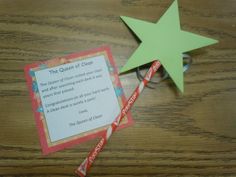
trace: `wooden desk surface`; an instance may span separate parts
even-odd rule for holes
[[[236,0],[201,0],[195,1],[179,0],[182,29],[221,40],[219,44],[192,52],[194,61],[190,70],[185,76],[185,94],[179,94],[171,81],[162,82],[155,90],[146,89],[133,108],[132,113],[136,122],[134,126],[121,131],[115,134],[91,170],[89,176],[138,177],[167,176],[236,176],[236,39]],[[106,45],[110,46],[116,62],[119,67],[124,65],[131,53],[137,48],[138,44],[134,37],[120,19],[119,14],[156,22],[171,4],[172,0],[147,0],[112,0],[91,1],[83,0],[60,1],[1,0],[0,5],[0,144],[0,176],[54,176],[58,177],[67,176],[73,176],[74,169],[85,157],[97,140],[90,141],[75,147],[44,157],[41,154],[37,133],[28,93],[25,82],[23,70],[24,65],[40,60],[49,59],[53,57]],[[138,82],[134,73],[120,76],[127,97],[131,92]]]

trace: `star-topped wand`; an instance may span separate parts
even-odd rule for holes
[[[140,45],[130,58],[126,64],[121,70],[121,73],[125,72],[132,69],[148,63],[153,62],[150,68],[145,77],[130,97],[114,121],[105,132],[101,139],[98,143],[92,150],[87,157],[75,171],[80,177],[85,177],[88,171],[96,158],[108,141],[108,140],[119,125],[123,118],[127,113],[130,109],[144,88],[162,64],[181,92],[184,91],[182,54],[189,51],[216,43],[218,42],[216,40],[205,37],[181,30],[180,25],[178,7],[177,0],[175,0],[168,10],[165,13],[157,23],[152,23],[126,17],[121,17],[122,19],[128,26],[137,36],[142,42]]]

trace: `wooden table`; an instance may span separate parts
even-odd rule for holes
[[[236,176],[236,20],[236,0],[201,0],[195,1],[179,0],[182,29],[220,40],[219,44],[192,52],[193,64],[190,70],[185,76],[185,94],[179,94],[171,80],[160,83],[155,90],[146,89],[140,98],[132,109],[133,118],[136,122],[134,126],[116,133],[99,157],[91,171],[89,176],[111,176],[115,177],[154,176]],[[0,176],[54,176],[58,177],[67,176],[73,176],[74,169],[80,164],[97,140],[90,141],[75,147],[43,157],[41,151],[23,71],[24,65],[58,56],[106,45],[111,47],[116,62],[119,67],[123,66],[138,44],[134,37],[120,19],[118,15],[125,15],[149,21],[156,22],[167,9],[173,0],[133,0],[93,0],[89,1],[85,0],[58,1],[2,0],[0,4],[0,118]],[[126,94],[128,97],[138,83],[135,72],[120,76]]]

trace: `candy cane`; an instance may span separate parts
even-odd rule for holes
[[[124,106],[121,110],[119,114],[114,121],[107,129],[105,133],[102,137],[100,141],[98,143],[90,152],[87,157],[76,170],[75,173],[81,177],[85,177],[88,171],[96,158],[101,151],[104,147],[113,133],[117,128],[124,117],[128,112],[131,108],[136,100],[139,96],[147,84],[157,71],[161,65],[162,64],[158,61],[154,61],[146,74],[144,78],[137,87]]]

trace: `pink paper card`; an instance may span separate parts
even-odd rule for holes
[[[44,155],[70,147],[100,136],[104,133],[109,124],[111,124],[119,113],[120,109],[126,101],[126,99],[118,76],[116,67],[109,48],[107,46],[95,49],[69,55],[27,65],[25,68],[25,74],[31,98],[33,111],[35,116],[36,125],[38,130],[42,151]],[[130,112],[122,122],[119,128],[127,127],[133,123]]]

